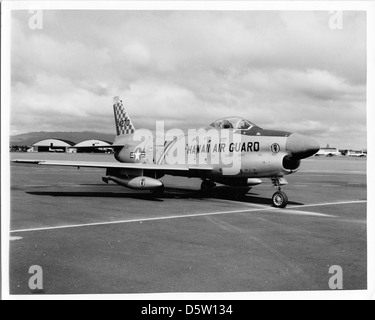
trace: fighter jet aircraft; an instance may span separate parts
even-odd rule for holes
[[[159,179],[166,175],[178,176],[202,179],[201,191],[204,196],[209,196],[213,191],[217,183],[234,187],[245,195],[252,187],[262,183],[261,178],[270,178],[277,190],[272,197],[273,206],[280,208],[286,207],[288,200],[287,195],[280,188],[287,183],[285,176],[297,172],[301,164],[301,160],[312,156],[320,150],[318,143],[313,139],[298,133],[263,129],[249,121],[238,117],[233,117],[217,120],[194,136],[182,134],[175,136],[171,139],[156,139],[152,136],[140,138],[138,134],[141,130],[136,131],[132,121],[124,108],[123,102],[119,97],[115,97],[113,105],[117,135],[112,146],[116,162],[30,160],[14,160],[14,162],[53,166],[89,167],[106,168],[106,175],[101,179],[106,183],[113,182],[125,187],[138,190],[149,190],[158,195],[164,191],[164,185]]]

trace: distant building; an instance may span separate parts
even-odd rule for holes
[[[10,152],[28,152],[28,148],[29,149],[27,146],[23,146],[13,145],[14,146],[10,146],[9,149]]]
[[[360,151],[349,150],[347,153],[347,156],[354,157],[367,157],[367,151],[365,152],[364,150]]]
[[[316,155],[317,156],[340,156],[343,154],[336,148],[332,148],[328,146],[329,147],[323,148],[321,148]]]
[[[75,153],[75,152],[80,153],[103,153],[112,152],[111,144],[112,143],[107,141],[101,140],[87,140],[79,143],[70,148],[70,152]]]
[[[35,152],[68,152],[69,148],[70,148],[75,145],[75,143],[71,141],[59,139],[55,139],[54,138],[50,139],[47,139],[34,143],[32,147],[32,151]]]

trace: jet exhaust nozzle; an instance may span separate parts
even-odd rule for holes
[[[153,190],[158,189],[163,187],[163,183],[161,181],[148,177],[138,177],[131,179],[125,179],[117,177],[111,176],[110,176],[102,178],[104,182],[108,183],[109,180],[114,182],[120,185],[131,189],[138,190]]]
[[[298,159],[298,160],[307,158],[312,156],[317,153],[320,149],[320,145],[315,140],[311,138],[298,133],[293,133],[288,137],[286,146],[286,150],[291,153],[291,155],[294,159]]]

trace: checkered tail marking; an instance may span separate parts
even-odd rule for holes
[[[115,97],[113,106],[114,110],[115,122],[116,127],[117,135],[124,135],[133,134],[135,130],[134,126],[128,114],[125,110],[123,106],[123,102],[119,97]]]

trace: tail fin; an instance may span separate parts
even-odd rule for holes
[[[127,135],[132,134],[135,132],[135,128],[130,118],[125,110],[123,106],[123,102],[119,97],[115,97],[114,100],[113,106],[114,112],[115,122],[117,134],[118,136],[123,135]]]

